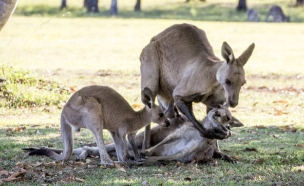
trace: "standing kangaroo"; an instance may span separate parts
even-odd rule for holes
[[[4,26],[8,20],[11,16],[14,11],[15,8],[18,0],[1,0],[0,3],[0,32],[1,30]]]
[[[285,16],[281,7],[277,5],[273,5],[270,9],[266,17],[265,21],[268,22],[270,17],[272,17],[272,21],[275,22],[290,22],[290,18],[289,16]]]
[[[151,144],[152,148],[148,149],[144,152],[147,155],[152,155],[152,157],[147,156],[146,163],[154,162],[160,160],[176,160],[184,162],[190,162],[194,160],[198,162],[207,161],[213,158],[221,158],[232,163],[234,161],[228,156],[218,151],[215,145],[215,140],[209,139],[202,137],[197,129],[191,124],[185,116],[181,116],[171,119],[170,126],[165,128],[158,125],[151,129]],[[218,125],[223,125],[228,128],[233,127],[239,127],[244,125],[238,121],[233,119],[227,107],[219,106],[217,108],[213,108],[208,114],[208,116],[200,123],[207,128],[212,128]],[[92,146],[86,146],[79,148],[73,150],[73,154],[77,156],[78,159],[84,159],[88,156],[99,156],[99,151],[95,144]],[[37,150],[40,151],[45,151],[50,150],[59,153],[63,151],[58,149],[34,148],[25,148],[22,150],[29,150],[31,155],[35,155]],[[139,151],[142,149],[142,143],[144,136],[144,132],[137,134],[135,140],[136,145]],[[115,148],[115,144],[112,143],[105,146],[108,153],[113,156],[117,156]],[[133,149],[131,144],[128,144],[129,154],[133,156]]]
[[[139,155],[136,147],[135,146],[135,137],[137,130],[138,130],[152,122],[168,126],[169,122],[165,117],[159,106],[155,105],[151,90],[147,88],[143,89],[142,94],[142,101],[146,106],[141,110],[136,112],[121,95],[111,88],[104,86],[87,86],[76,92],[68,101],[64,107],[61,116],[61,129],[63,144],[63,153],[59,155],[55,152],[51,150],[44,150],[36,151],[35,154],[46,155],[58,161],[63,160],[68,160],[73,152],[73,143],[72,128],[77,131],[80,131],[80,128],[87,128],[94,134],[99,152],[102,165],[109,166],[113,166],[114,164],[107,153],[103,139],[103,129],[109,130],[112,136],[119,161],[126,162],[129,155],[127,150],[126,135],[128,135],[128,138],[133,148],[136,160],[138,160]]]
[[[203,102],[207,107],[207,111],[216,106],[225,102],[231,107],[237,106],[241,87],[245,84],[245,72],[243,66],[245,65],[252,53],[255,46],[253,42],[238,58],[235,58],[233,51],[226,42],[223,43],[221,53],[225,61],[221,61],[215,56],[204,31],[190,24],[176,24],[166,29],[151,39],[150,43],[143,49],[140,56],[141,66],[141,88],[148,87],[153,91],[153,97],[157,96],[161,106],[165,111],[167,118],[174,117],[174,105],[191,121],[201,134],[204,137],[212,139],[223,139],[227,136],[228,130],[220,124],[215,128],[207,129],[198,122],[193,113],[192,106],[192,102]],[[146,136],[144,144],[144,148],[148,148],[150,132],[149,125],[146,128]]]

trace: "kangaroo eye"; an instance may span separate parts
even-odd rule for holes
[[[230,80],[226,79],[225,82],[227,85],[231,85],[232,84]]]
[[[161,113],[160,112],[159,117],[164,117],[164,115],[165,114]]]

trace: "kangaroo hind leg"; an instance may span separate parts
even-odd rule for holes
[[[140,68],[141,74],[141,87],[142,91],[145,87],[147,87],[152,91],[153,95],[153,100],[154,100],[158,92],[160,75],[159,73],[160,57],[157,49],[156,42],[152,42],[146,46],[142,51],[140,58],[141,64]],[[145,127],[145,129],[144,138],[142,148],[144,150],[150,147],[151,137],[151,125],[149,125]]]
[[[102,113],[102,109],[100,103],[94,98],[87,98],[84,105],[85,107],[83,111],[83,116],[82,121],[83,123],[94,135],[99,152],[100,156],[101,164],[107,167],[113,167],[114,163],[110,158],[105,148],[105,146],[103,138],[103,134],[104,122]]]

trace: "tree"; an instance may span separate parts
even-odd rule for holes
[[[118,0],[112,0],[111,3],[110,11],[110,15],[117,15],[118,14],[117,1]]]
[[[141,0],[137,0],[136,3],[134,10],[135,11],[141,11]]]
[[[61,3],[60,9],[68,8],[67,7],[66,0],[62,0]]]
[[[297,0],[296,2],[296,6],[303,6],[304,4],[304,0]]]
[[[190,2],[192,0],[186,0],[186,3]],[[205,2],[207,0],[200,0],[201,2]]]
[[[247,9],[247,7],[246,0],[239,0],[238,2],[237,11],[246,11]]]
[[[97,13],[99,12],[98,5],[98,0],[84,0],[84,7],[85,7],[87,8],[87,12],[90,13],[90,12]]]

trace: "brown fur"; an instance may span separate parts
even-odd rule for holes
[[[171,118],[175,116],[173,111],[174,105],[188,118],[201,133],[204,137],[209,138],[224,139],[227,135],[228,131],[222,126],[213,129],[207,130],[199,124],[194,115],[192,109],[192,102],[201,102],[207,105],[209,109],[225,102],[231,107],[235,107],[238,103],[239,94],[241,87],[245,82],[245,73],[243,67],[249,59],[254,48],[254,44],[252,44],[237,58],[235,58],[232,49],[225,41],[222,46],[222,55],[225,61],[221,61],[216,57],[204,31],[190,24],[177,24],[166,29],[151,39],[150,43],[143,49],[140,56],[141,66],[141,88],[148,87],[153,91],[153,96],[157,96],[161,106],[165,111],[167,117]],[[149,144],[149,127],[147,127],[144,148]]]

